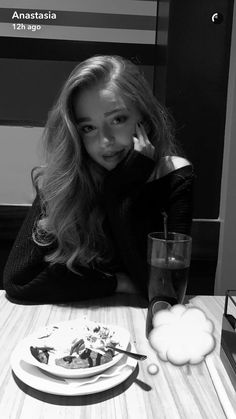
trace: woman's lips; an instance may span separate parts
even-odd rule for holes
[[[110,160],[118,158],[123,154],[124,150],[123,149],[121,150],[109,153],[103,154],[102,158],[103,157],[106,160]]]

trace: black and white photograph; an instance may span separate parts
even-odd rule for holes
[[[0,387],[0,415],[2,419],[54,418],[109,419],[234,419],[236,415],[236,281],[235,272],[236,250],[235,242],[236,228],[236,3],[232,0],[0,0],[0,330],[1,334]]]

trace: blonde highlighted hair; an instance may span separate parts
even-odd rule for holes
[[[68,78],[64,85],[54,106],[49,114],[43,137],[43,147],[45,155],[45,167],[33,170],[32,178],[39,195],[42,212],[40,218],[36,221],[33,233],[33,239],[38,245],[45,246],[55,242],[54,249],[45,257],[48,262],[66,264],[70,270],[76,271],[76,266],[82,265],[87,266],[109,260],[109,245],[103,229],[104,216],[101,203],[101,196],[104,171],[94,164],[85,151],[82,140],[76,126],[73,105],[74,96],[87,89],[102,83],[118,92],[124,100],[130,101],[140,113],[150,141],[155,148],[155,160],[158,167],[161,157],[177,154],[172,127],[169,116],[165,108],[155,98],[148,83],[137,67],[130,61],[118,56],[94,56],[77,65]]]

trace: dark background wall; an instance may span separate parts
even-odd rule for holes
[[[177,136],[184,146],[184,148],[194,163],[197,175],[195,194],[195,218],[217,219],[219,215],[220,193],[224,139],[229,61],[231,30],[233,10],[233,1],[217,0],[201,0],[195,1],[179,0],[171,2],[168,44],[168,67],[166,89],[166,103],[170,108],[178,124]]]

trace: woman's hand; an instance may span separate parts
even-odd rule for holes
[[[133,136],[134,142],[134,149],[147,157],[152,158],[150,159],[154,160],[154,156],[155,150],[154,146],[151,144],[148,138],[144,127],[143,124],[139,123],[140,124],[136,124],[136,133],[137,137]]]
[[[137,289],[136,288],[130,279],[128,275],[123,272],[118,272],[116,273],[117,283],[117,287],[115,292],[118,293],[124,293],[133,294],[137,293]]]

